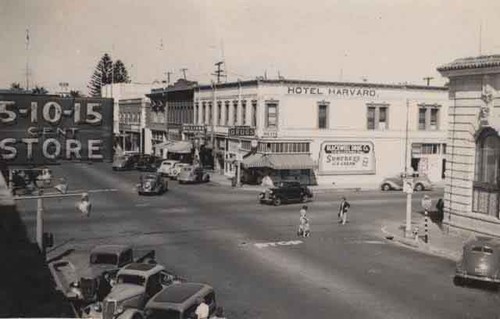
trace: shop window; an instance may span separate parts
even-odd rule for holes
[[[267,102],[266,105],[266,127],[269,128],[277,128],[278,122],[278,104],[273,102]]]
[[[368,104],[367,109],[367,130],[385,130],[389,128],[388,113],[388,108],[387,104],[379,104],[381,105],[373,104]]]
[[[324,129],[328,128],[328,104],[324,103],[322,103],[318,105],[318,128],[320,129]]]
[[[246,114],[247,110],[246,105],[246,100],[242,100],[241,102],[241,106],[242,110],[241,109],[242,115],[241,124],[244,125],[246,125]]]
[[[252,124],[251,122],[252,127],[256,127],[257,125],[257,101],[252,101]]]
[[[229,101],[225,101],[225,125],[228,126],[229,124]]]
[[[418,130],[438,130],[439,126],[440,106],[432,104],[434,105],[419,105],[418,122]]]
[[[238,101],[233,101],[233,120],[232,124],[235,125],[239,124],[238,123]]]

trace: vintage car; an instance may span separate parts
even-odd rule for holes
[[[178,176],[181,171],[184,167],[188,167],[192,165],[191,164],[178,162],[180,163],[175,163],[171,169],[170,170],[168,174],[169,177],[174,180],[177,179]]]
[[[165,266],[139,263],[132,263],[119,270],[116,276],[116,280],[112,280],[112,289],[102,302],[97,302],[83,308],[82,315],[85,318],[112,319],[120,317],[128,309],[143,309],[150,298],[160,291],[164,287],[179,283],[186,281],[185,280],[165,270]]]
[[[160,165],[157,171],[159,173],[163,176],[168,176],[168,174],[171,168],[177,163],[179,163],[179,161],[175,160],[163,160]]]
[[[200,283],[182,283],[171,285],[164,288],[157,294],[150,299],[146,305],[143,311],[128,309],[119,319],[154,319],[158,318],[171,319],[197,319],[195,312],[197,307],[197,300],[200,298],[204,299],[209,308],[209,316],[212,316],[217,306],[215,292],[212,286]]]
[[[151,173],[145,174],[140,176],[140,182],[137,186],[139,196],[140,195],[145,195],[152,194],[159,195],[165,193],[168,189],[168,181],[164,178],[158,173]]]
[[[473,281],[485,282],[492,283],[496,285],[500,284],[500,240],[491,238],[481,237],[481,238],[470,241],[464,245],[462,257],[459,262],[457,262],[454,280],[454,283],[461,286]]]
[[[155,172],[157,171],[158,167],[160,167],[162,160],[162,159],[156,156],[152,155],[145,154],[140,157],[136,165],[136,169],[140,171]]]
[[[100,300],[109,293],[111,288],[110,282],[120,268],[133,262],[154,263],[155,257],[155,250],[138,250],[126,245],[101,245],[94,248],[90,253],[83,251],[73,251],[58,258],[55,258],[49,262],[48,266],[56,285],[56,289],[62,292],[69,300],[76,301],[83,304]]]
[[[304,203],[312,199],[313,195],[312,191],[306,186],[302,186],[299,182],[281,182],[278,187],[270,188],[265,191],[260,193],[259,196],[260,203],[272,204],[278,206],[286,202],[300,202]]]
[[[403,190],[404,178],[404,174],[402,173],[395,176],[385,178],[380,185],[380,189],[384,191],[395,190]],[[413,183],[415,192],[416,191],[431,190],[433,187],[433,185],[426,175],[416,175],[416,173],[413,177]]]
[[[113,162],[112,167],[113,170],[117,171],[126,170],[130,170],[135,169],[140,157],[140,155],[136,153],[128,153],[130,154],[125,154],[117,157]]]
[[[205,171],[204,171],[202,167],[188,166],[184,167],[183,167],[179,174],[178,173],[177,179],[180,184],[187,183],[205,182],[209,182],[210,180],[210,175]]]

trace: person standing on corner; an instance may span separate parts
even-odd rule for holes
[[[309,237],[310,235],[310,229],[309,220],[307,216],[308,205],[303,205],[300,211],[300,221],[299,228],[297,234],[299,236],[305,237]]]
[[[349,207],[350,209],[350,204],[349,204],[344,196],[341,199],[341,203],[340,203],[338,216],[339,218],[339,223],[341,223],[343,225],[347,223],[347,214]]]

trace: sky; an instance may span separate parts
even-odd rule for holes
[[[150,83],[166,80],[166,72],[172,72],[171,80],[182,77],[181,68],[187,68],[186,79],[208,84],[214,78],[215,62],[224,61],[229,81],[246,80],[265,75],[269,78],[277,78],[278,74],[289,79],[360,82],[364,79],[373,83],[400,83],[425,84],[423,77],[434,77],[430,84],[441,85],[447,81],[435,70],[439,66],[462,57],[500,53],[500,37],[496,34],[500,27],[500,1],[496,0],[301,0],[105,0],[0,0],[0,88],[8,88],[14,81],[26,86],[26,65],[29,65],[29,86],[40,85],[56,93],[61,82],[69,83],[69,88],[88,93],[87,85],[100,57],[108,52],[114,60],[122,59],[134,83]],[[26,32],[29,28],[29,50],[26,49]]]

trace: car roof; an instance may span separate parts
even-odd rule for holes
[[[125,245],[100,245],[95,247],[91,250],[91,254],[98,253],[102,253],[119,254],[126,250],[131,249],[131,246]]]
[[[500,249],[500,240],[498,239],[486,237],[479,237],[477,238],[472,240],[468,242],[464,245],[464,247],[469,248],[480,246],[484,246],[492,248]]]
[[[147,303],[146,308],[163,309],[172,309],[181,311],[190,306],[196,303],[197,297],[203,297],[215,290],[211,286],[201,283],[179,283],[168,286],[163,289],[157,294]]]
[[[157,173],[147,173],[149,174],[145,174],[144,173],[143,178],[156,178],[160,175]]]
[[[166,268],[161,265],[156,264],[136,263],[131,263],[126,266],[119,271],[117,275],[134,275],[149,276],[160,271],[165,270],[165,269]]]

